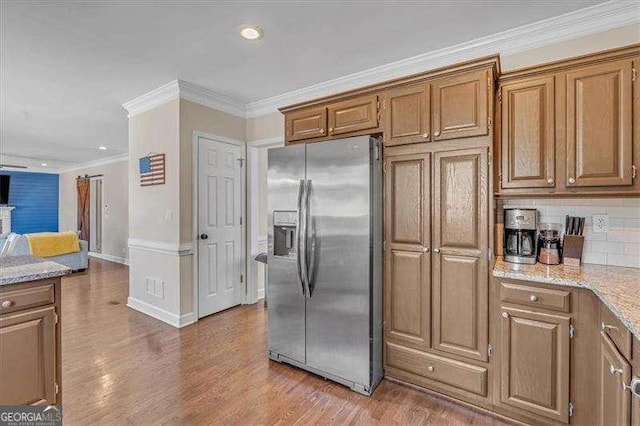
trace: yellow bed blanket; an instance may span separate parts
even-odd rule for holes
[[[25,234],[29,243],[31,254],[37,257],[49,257],[79,252],[80,250],[79,240],[76,232],[72,231],[66,232],[47,232],[41,233]]]

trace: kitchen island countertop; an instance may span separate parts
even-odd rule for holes
[[[497,257],[492,276],[500,278],[508,278],[564,286],[586,288],[594,292],[599,298],[629,329],[636,338],[640,339],[640,269],[636,268],[586,264],[579,267],[574,267],[562,265],[546,265],[538,263],[534,265],[524,265],[505,262],[502,257]]]
[[[71,269],[66,266],[29,255],[23,255],[19,256],[0,256],[0,285],[16,284],[19,283],[63,276],[71,273]]]

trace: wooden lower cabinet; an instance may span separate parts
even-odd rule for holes
[[[501,307],[500,345],[498,349],[501,353],[500,369],[500,402],[514,408],[536,415],[567,423],[569,419],[569,383],[570,363],[569,334],[570,318],[566,316]]]
[[[631,380],[631,367],[625,358],[619,353],[614,344],[603,331],[601,335],[600,358],[599,372],[600,382],[600,387],[598,397],[599,410],[600,410],[599,423],[601,426],[616,425],[630,425],[631,419],[631,392],[623,388],[623,384],[629,384]]]
[[[51,405],[62,403],[59,392],[60,362],[60,337],[57,310],[59,306],[53,299],[53,287],[58,301],[60,292],[59,280],[47,280],[42,283],[35,282],[0,286],[0,299],[9,306],[0,311],[0,405]]]

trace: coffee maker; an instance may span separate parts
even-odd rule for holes
[[[537,255],[536,245],[537,243],[537,211],[534,209],[504,209],[504,259],[508,262],[524,264],[535,264]]]

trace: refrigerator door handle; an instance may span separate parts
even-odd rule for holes
[[[309,221],[312,216],[310,212],[310,202],[309,200],[312,189],[312,182],[310,179],[307,181],[305,205],[305,235],[306,241],[305,245],[306,251],[306,264],[307,270],[306,274],[307,282],[307,297],[311,298],[313,291],[313,278],[315,263],[315,255],[316,251],[315,242],[315,233],[312,225],[310,233],[309,231]]]
[[[305,296],[305,280],[303,274],[302,258],[304,257],[304,251],[305,245],[302,241],[303,231],[303,213],[302,202],[304,198],[305,188],[305,182],[302,178],[299,185],[297,205],[297,215],[296,238],[297,251],[296,262],[297,277],[302,289],[302,295]]]

